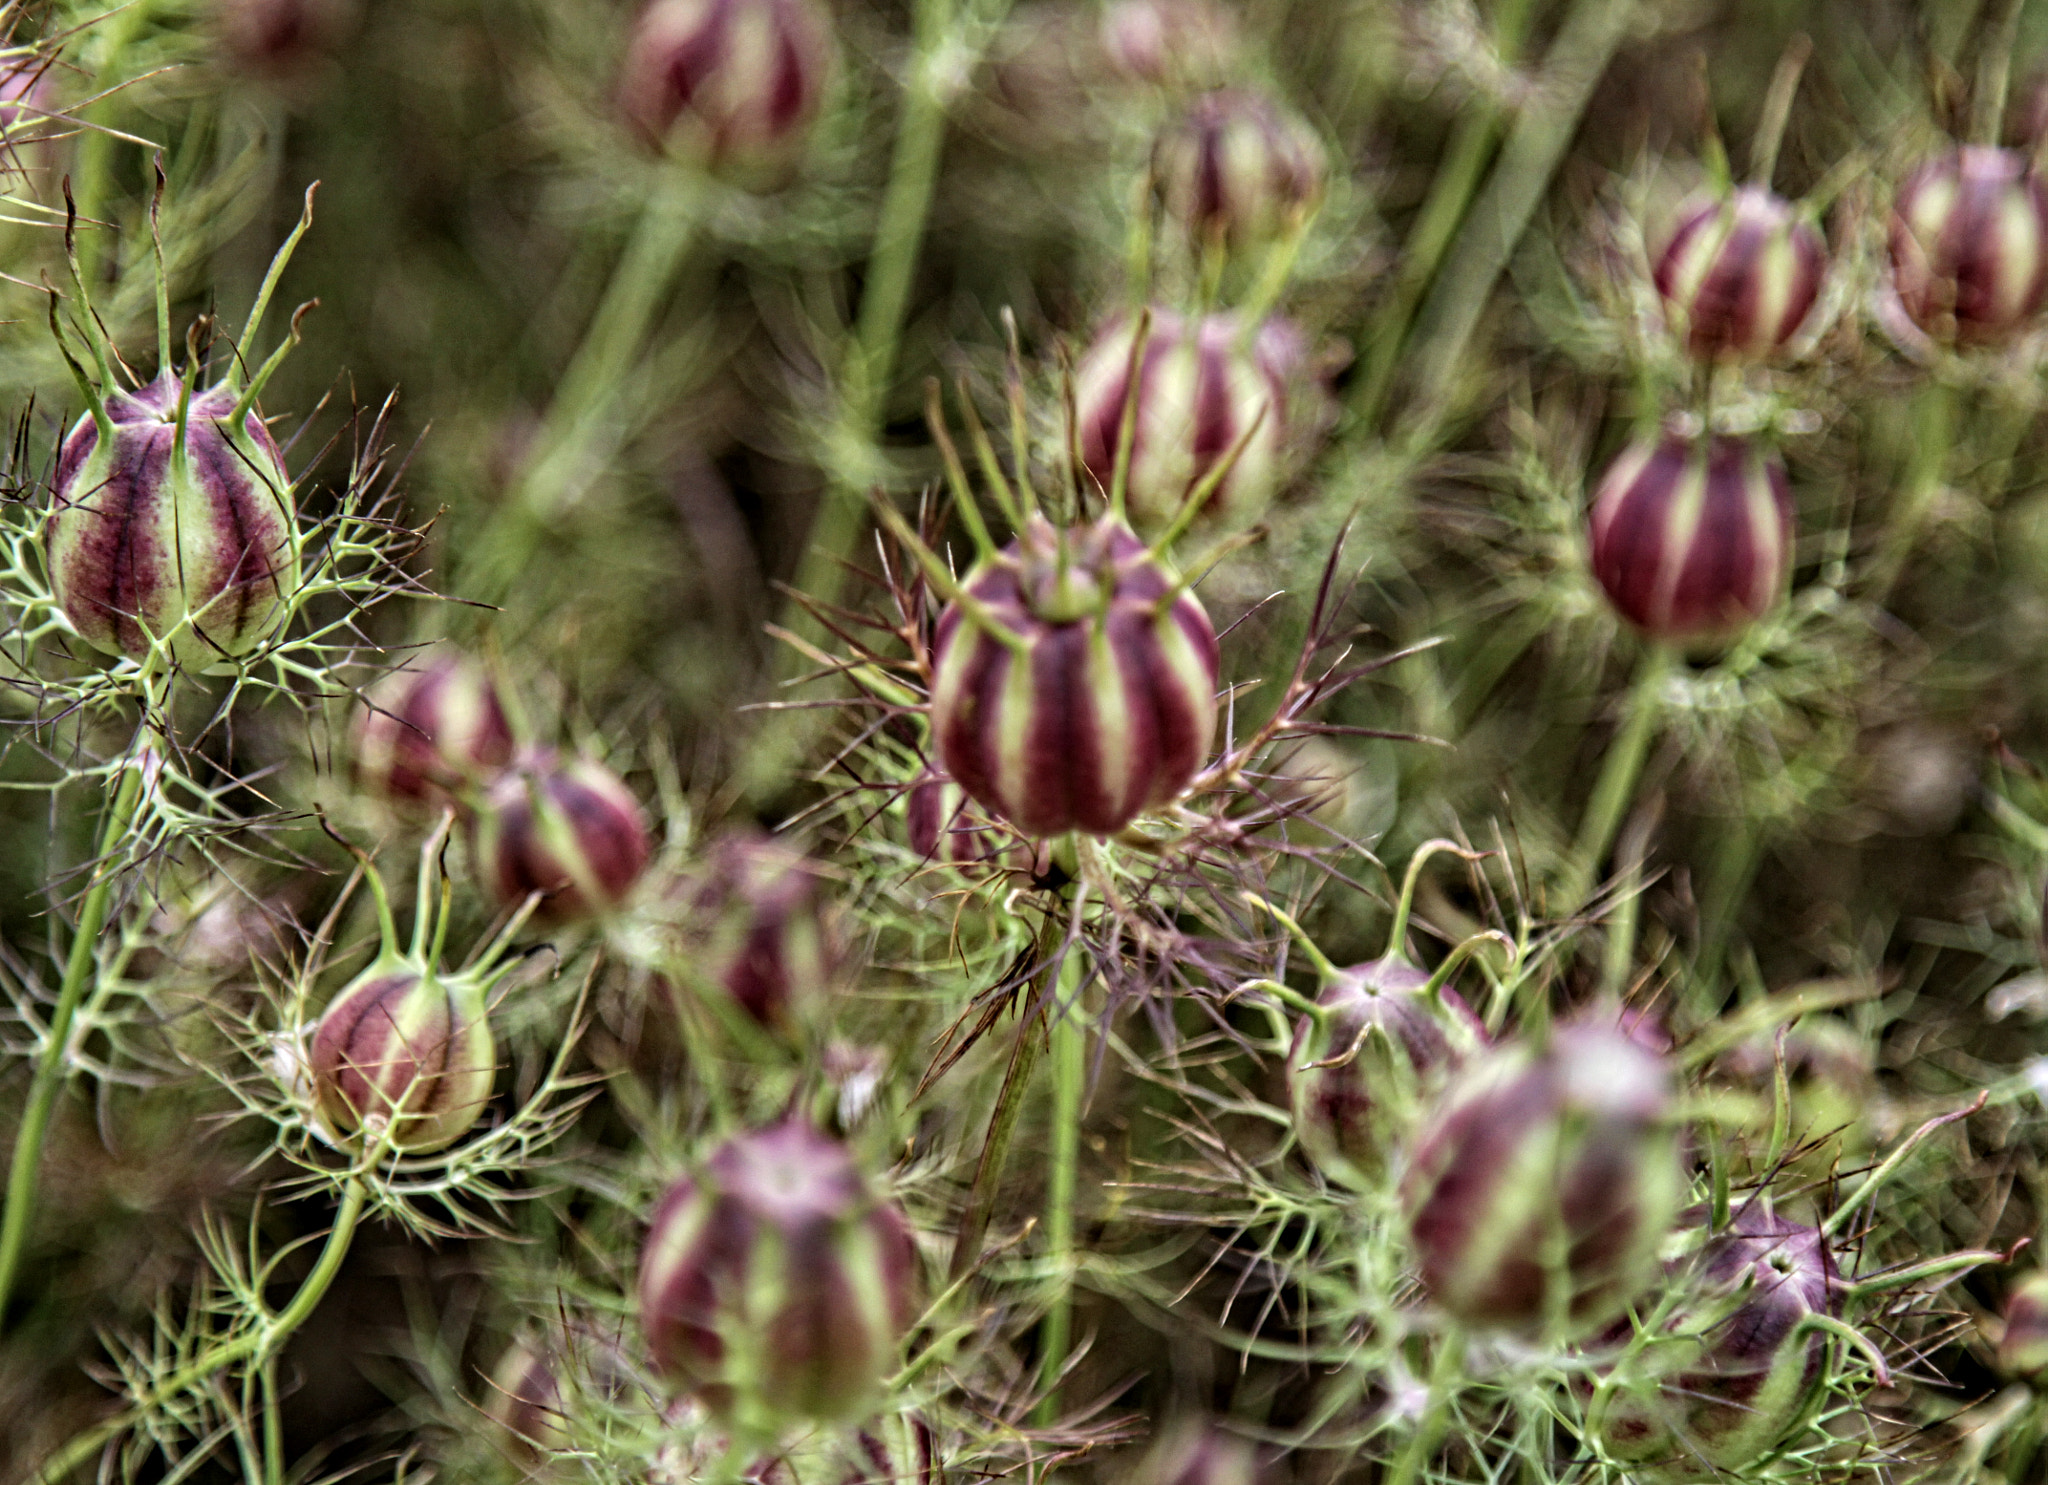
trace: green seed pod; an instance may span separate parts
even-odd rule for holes
[[[488,1382],[484,1399],[484,1414],[502,1430],[513,1453],[526,1458],[563,1447],[569,1442],[563,1416],[561,1391],[552,1362],[533,1337],[521,1337],[508,1346]]]
[[[514,756],[514,738],[503,702],[492,680],[480,667],[452,649],[441,649],[417,665],[386,676],[370,691],[356,719],[353,747],[356,778],[366,790],[390,804],[407,809],[435,808],[457,799],[466,786],[479,784],[509,764]]]
[[[827,878],[816,862],[781,842],[750,834],[732,834],[715,842],[687,891],[683,953],[698,979],[716,986],[761,1026],[786,1032],[803,1023],[830,992],[838,978],[843,956],[836,915],[826,890]]]
[[[2034,1384],[2048,1376],[2048,1271],[2036,1270],[2021,1281],[2009,1294],[2004,1313],[2004,1331],[1998,1350],[1999,1366],[2007,1375]]]
[[[375,966],[334,997],[315,1028],[310,1050],[315,1109],[325,1126],[341,1140],[374,1139],[388,1123],[390,1148],[411,1154],[431,1152],[457,1141],[473,1127],[491,1096],[497,1063],[481,986],[474,980]]]
[[[472,822],[471,856],[488,892],[504,910],[516,907],[534,892],[545,894],[536,915],[544,921],[563,922],[604,914],[621,906],[645,869],[653,851],[647,815],[618,775],[593,758],[581,755],[564,760],[550,750],[535,750],[501,773],[485,795]]]

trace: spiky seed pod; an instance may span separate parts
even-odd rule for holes
[[[1136,379],[1134,429],[1127,473],[1126,502],[1134,526],[1155,530],[1172,520],[1200,483],[1244,441],[1243,449],[1206,499],[1201,518],[1223,526],[1245,525],[1260,516],[1281,482],[1288,425],[1287,381],[1243,336],[1237,317],[1219,313],[1191,322],[1169,311],[1154,309]],[[1132,400],[1131,355],[1138,322],[1122,319],[1102,331],[1075,371],[1075,396],[1080,454],[1087,473],[1105,492],[1111,490],[1127,400]]]
[[[956,599],[941,613],[934,642],[931,729],[942,765],[977,803],[1031,837],[1052,837],[1075,831],[1113,835],[1143,811],[1176,798],[1203,764],[1215,725],[1219,652],[1204,610],[1128,528],[1111,517],[1063,531],[1034,515],[1014,542],[977,565],[963,585],[971,610]]]
[[[561,1448],[568,1444],[560,1386],[550,1360],[532,1337],[521,1337],[508,1346],[487,1385],[483,1401],[485,1415],[504,1432],[513,1451],[521,1456]]]
[[[906,1223],[897,1208],[875,1196],[845,1147],[799,1121],[736,1136],[717,1149],[698,1174],[671,1187],[655,1211],[641,1261],[638,1306],[653,1361],[663,1372],[743,1433],[766,1438],[797,1421],[857,1422],[870,1410],[911,1314],[915,1255]]]
[[[299,537],[292,482],[266,426],[252,409],[239,429],[227,427],[239,394],[227,384],[194,393],[180,416],[185,387],[169,373],[132,393],[114,392],[104,400],[112,436],[105,438],[92,414],[80,419],[62,444],[45,538],[51,582],[61,607],[82,638],[104,652],[138,658],[150,652],[152,635],[166,639],[172,660],[199,669],[245,654],[267,637],[299,580]]]
[[[1444,1311],[1474,1325],[1585,1334],[1612,1318],[1653,1280],[1659,1247],[1685,1195],[1665,1062],[1610,1022],[1582,1021],[1555,1027],[1548,1047],[1503,1046],[1472,1063],[1421,1125],[1401,1191],[1425,1287]]]
[[[1609,465],[1596,490],[1588,522],[1592,573],[1622,616],[1652,638],[1683,642],[1727,640],[1774,607],[1788,587],[1793,552],[1793,513],[1786,469],[1776,455],[1755,441],[1730,436],[1692,437],[1670,433],[1633,442]]]
[[[2036,1269],[2018,1283],[2009,1294],[2004,1311],[2004,1329],[1997,1353],[1999,1366],[2009,1376],[2032,1383],[2048,1377],[2048,1271]]]
[[[910,849],[924,860],[959,865],[987,860],[999,847],[995,832],[968,810],[968,798],[957,782],[942,772],[928,769],[908,789],[904,803],[906,836]]]
[[[1683,212],[1678,227],[1657,258],[1653,282],[1692,355],[1702,359],[1762,359],[1781,349],[1804,323],[1818,298],[1827,267],[1827,246],[1817,226],[1797,208],[1763,187],[1750,185],[1718,198],[1695,203]]]
[[[565,760],[551,750],[534,750],[499,774],[481,800],[471,827],[472,859],[486,889],[502,908],[515,907],[536,891],[545,895],[536,915],[547,921],[562,922],[603,914],[619,907],[642,875],[653,851],[646,813],[620,778],[597,760],[581,754]]]
[[[1221,89],[1198,98],[1159,138],[1153,153],[1154,178],[1168,217],[1180,226],[1197,249],[1226,247],[1238,251],[1261,248],[1300,226],[1322,193],[1328,163],[1319,138],[1305,125],[1262,94]]]
[[[490,1096],[497,1066],[482,991],[475,981],[378,966],[360,976],[331,1001],[314,1029],[310,1054],[315,1109],[325,1126],[341,1140],[372,1139],[388,1123],[390,1147],[406,1153],[426,1153],[454,1143],[473,1127]]]
[[[1104,9],[1100,32],[1104,51],[1114,69],[1131,80],[1160,87],[1196,89],[1216,87],[1230,75],[1241,45],[1237,24],[1230,12],[1211,0],[1116,0]]]
[[[1671,1322],[1677,1332],[1693,1332],[1649,1354],[1665,1357],[1667,1369],[1643,1388],[1618,1392],[1600,1424],[1601,1441],[1611,1457],[1632,1464],[1677,1469],[1685,1479],[1699,1478],[1703,1466],[1733,1474],[1762,1459],[1799,1420],[1823,1374],[1830,1345],[1828,1335],[1807,1323],[1810,1317],[1832,1315],[1835,1268],[1826,1237],[1816,1228],[1785,1220],[1752,1203],[1737,1210],[1729,1230],[1705,1242],[1690,1270],[1702,1302]],[[1636,1478],[1655,1477],[1647,1467]]]
[[[718,987],[759,1024],[776,1030],[794,1029],[828,995],[839,976],[844,951],[825,873],[817,863],[783,843],[753,834],[733,834],[716,841],[688,891],[684,953],[699,978]]]
[[[1126,1485],[1259,1485],[1262,1476],[1255,1447],[1250,1441],[1205,1422],[1188,1420],[1164,1427],[1154,1443],[1126,1478]]]
[[[513,732],[496,685],[482,668],[453,649],[443,648],[418,665],[394,672],[371,689],[356,717],[353,751],[357,779],[370,794],[400,807],[437,807],[453,798],[458,803],[466,786],[479,784],[510,763],[516,750]]]
[[[1922,164],[1910,174],[1896,196],[1889,232],[1892,286],[1905,313],[1932,339],[1945,344],[1987,343],[2006,338],[2032,319],[2048,296],[2048,193],[2026,153],[1981,145],[1960,146]]]
[[[830,16],[813,0],[650,0],[634,23],[619,78],[617,95],[624,115],[643,136],[696,167],[749,189],[772,189],[787,183],[798,167],[825,98],[836,59]]]
[[[1286,1067],[1294,1130],[1305,1151],[1325,1175],[1362,1188],[1382,1180],[1394,1148],[1412,1125],[1422,1103],[1487,1040],[1484,1027],[1455,992],[1445,988],[1440,1001],[1424,993],[1431,975],[1393,955],[1343,971],[1326,983],[1317,999],[1327,1014],[1320,1023],[1305,1016],[1297,1028]]]

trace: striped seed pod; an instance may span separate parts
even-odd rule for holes
[[[502,1432],[511,1452],[523,1458],[563,1447],[568,1443],[560,1385],[550,1360],[533,1337],[520,1337],[508,1346],[489,1380],[484,1397],[484,1413]]]
[[[1889,233],[1892,286],[1905,313],[1932,339],[1945,344],[1987,343],[2006,338],[2032,319],[2048,297],[2048,193],[2026,153],[1972,144],[1956,148],[1920,165],[1901,186],[1894,204]]]
[[[1202,1421],[1187,1420],[1165,1427],[1126,1479],[1126,1485],[1259,1485],[1262,1476],[1255,1447],[1249,1440]]]
[[[1247,525],[1261,514],[1282,480],[1288,422],[1287,378],[1256,342],[1244,344],[1236,317],[1220,313],[1191,322],[1169,311],[1154,309],[1132,389],[1132,350],[1138,324],[1128,320],[1111,323],[1085,355],[1075,373],[1077,435],[1083,467],[1104,492],[1111,491],[1127,403],[1134,403],[1134,424],[1126,480],[1126,507],[1139,529],[1163,528],[1221,463],[1237,455],[1209,494],[1200,512],[1203,519],[1225,526]]]
[[[768,190],[787,184],[797,170],[826,96],[836,58],[830,16],[813,0],[649,0],[632,27],[618,83],[619,104],[626,118],[646,139],[692,165],[747,189]]]
[[[565,761],[551,749],[534,750],[500,773],[482,798],[471,826],[471,855],[484,886],[501,908],[514,908],[534,892],[545,894],[536,916],[552,923],[606,914],[620,906],[642,874],[653,852],[646,814],[620,778],[596,759],[581,754]]]
[[[1392,955],[1339,972],[1324,985],[1317,1002],[1327,1013],[1320,1022],[1304,1016],[1293,1039],[1286,1071],[1295,1132],[1307,1154],[1326,1175],[1352,1186],[1364,1188],[1383,1180],[1393,1150],[1412,1126],[1422,1106],[1487,1038],[1483,1025],[1454,990],[1443,989],[1440,1001],[1424,993],[1430,974]]]
[[[970,810],[967,796],[958,784],[943,772],[927,769],[909,788],[904,801],[906,837],[909,848],[923,860],[954,865],[968,864],[988,860],[1001,848],[996,832]]]
[[[436,808],[509,765],[516,751],[512,729],[497,687],[483,669],[455,650],[444,647],[417,666],[393,672],[370,691],[356,719],[353,749],[356,775],[363,787],[378,798],[403,808]]]
[[[1131,531],[1112,517],[1061,531],[1034,515],[1014,543],[980,562],[963,584],[967,602],[952,601],[939,618],[933,650],[931,729],[943,767],[979,805],[1031,837],[1117,833],[1142,811],[1175,799],[1202,766],[1215,726],[1219,651],[1205,611]]]
[[[1653,282],[1690,353],[1699,359],[1764,359],[1783,347],[1805,322],[1819,295],[1827,266],[1827,243],[1814,223],[1794,206],[1763,187],[1753,185],[1686,208],[1673,236],[1658,256]]]
[[[844,1146],[798,1121],[737,1136],[716,1150],[698,1174],[673,1186],[656,1209],[640,1264],[639,1303],[643,1329],[656,1366],[742,1434],[768,1439],[796,1420],[858,1423],[871,1407],[911,1314],[915,1254],[904,1217],[894,1206],[875,1197]]]
[[[840,974],[843,950],[825,876],[818,864],[787,845],[755,834],[733,834],[716,841],[688,894],[684,953],[699,978],[718,987],[759,1024],[775,1030],[793,1030],[826,997]]]
[[[239,394],[226,384],[186,396],[182,382],[168,373],[133,393],[115,392],[104,398],[105,427],[93,413],[78,420],[61,447],[45,540],[51,581],[58,601],[79,636],[101,651],[140,659],[159,640],[177,664],[202,669],[247,653],[269,634],[298,583],[300,542],[292,483],[269,431],[252,407],[239,428],[229,427]]]
[[[1182,228],[1196,249],[1248,251],[1269,244],[1301,226],[1322,194],[1327,164],[1321,141],[1305,124],[1259,93],[1221,89],[1198,98],[1160,137],[1153,152],[1153,174],[1167,216]]]
[[[1100,42],[1113,69],[1132,81],[1165,88],[1215,88],[1229,76],[1242,44],[1234,15],[1213,0],[1115,0],[1103,10]]]
[[[2048,1271],[2036,1270],[2021,1281],[2010,1293],[2004,1311],[2004,1330],[1997,1353],[2000,1369],[2010,1376],[2029,1383],[2048,1378]]]
[[[388,1123],[390,1148],[409,1154],[431,1152],[453,1143],[473,1127],[489,1098],[495,1074],[495,1050],[478,981],[379,965],[359,977],[333,999],[314,1028],[310,1052],[314,1107],[323,1124],[340,1140],[372,1139]]]
[[[1592,572],[1620,614],[1653,639],[1681,641],[1727,640],[1775,606],[1786,590],[1792,562],[1793,518],[1788,479],[1782,461],[1757,442],[1729,436],[1689,437],[1671,433],[1629,444],[1601,477],[1588,519]]]
[[[1653,1280],[1659,1247],[1678,1213],[1685,1190],[1666,1064],[1615,1025],[1582,1020],[1555,1027],[1548,1047],[1503,1046],[1471,1064],[1424,1122],[1403,1183],[1403,1199],[1423,1281],[1439,1306],[1463,1322],[1492,1327],[1584,1335],[1610,1320]]]
[[[1660,1479],[1670,1469],[1686,1480],[1697,1478],[1703,1464],[1715,1471],[1736,1472],[1763,1458],[1799,1420],[1825,1370],[1830,1339],[1808,1319],[1832,1314],[1835,1267],[1826,1237],[1818,1229],[1784,1220],[1754,1202],[1736,1211],[1729,1230],[1705,1242],[1689,1270],[1702,1301],[1673,1317],[1674,1343],[1647,1353],[1664,1359],[1663,1374],[1617,1392],[1598,1426],[1608,1456],[1631,1465],[1635,1479]]]
[[[214,20],[224,58],[239,71],[274,81],[302,71],[331,53],[346,36],[356,20],[356,0],[216,0]]]
[[[837,1467],[830,1473],[837,1485],[941,1485],[946,1476],[939,1457],[937,1440],[929,1423],[918,1412],[908,1411],[877,1420],[845,1440],[836,1455]]]

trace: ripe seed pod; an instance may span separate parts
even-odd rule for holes
[[[1827,245],[1816,225],[1789,203],[1763,187],[1753,185],[1689,207],[1655,264],[1654,283],[1691,354],[1702,359],[1761,359],[1783,347],[1804,323],[1819,295],[1827,266]]]
[[[717,840],[689,893],[687,912],[690,925],[684,953],[699,978],[717,986],[758,1023],[773,1029],[790,1029],[827,995],[837,978],[843,955],[822,869],[803,854],[779,842],[750,834],[735,834]]]
[[[2010,1293],[2004,1310],[2004,1330],[1997,1353],[1999,1366],[2008,1375],[2027,1382],[2036,1382],[2048,1376],[2048,1271],[2036,1270],[2021,1281]]]
[[[477,981],[378,965],[356,979],[329,1003],[313,1033],[310,1055],[315,1110],[326,1127],[343,1141],[375,1137],[371,1126],[391,1125],[390,1148],[409,1154],[431,1152],[453,1143],[473,1127],[489,1098],[497,1064],[482,991]]]
[[[467,785],[480,782],[511,763],[515,749],[513,733],[497,688],[483,669],[453,649],[441,649],[415,668],[402,669],[382,679],[367,697],[356,719],[354,753],[357,780],[372,794],[399,806],[438,806]]]
[[[1280,484],[1288,423],[1287,379],[1258,343],[1242,344],[1238,319],[1221,313],[1190,322],[1169,311],[1154,309],[1137,375],[1135,418],[1127,475],[1126,504],[1134,526],[1156,529],[1170,523],[1198,485],[1249,437],[1202,507],[1202,518],[1227,526],[1247,524],[1260,515]],[[1126,405],[1132,398],[1131,355],[1137,324],[1127,320],[1109,325],[1084,357],[1075,373],[1077,433],[1083,467],[1105,493],[1112,487]]]
[[[201,669],[246,653],[267,637],[299,577],[299,539],[292,483],[269,431],[252,408],[240,429],[227,427],[239,396],[228,384],[193,393],[180,419],[185,387],[168,373],[134,392],[106,395],[107,437],[92,414],[81,418],[64,440],[57,465],[54,502],[45,531],[48,566],[57,599],[80,636],[100,651],[140,659],[157,636],[178,664]]]
[[[1205,612],[1129,529],[1111,517],[1061,531],[1035,515],[1012,544],[978,564],[962,585],[973,611],[955,600],[940,615],[933,650],[931,729],[942,765],[977,803],[1031,837],[1051,837],[1075,830],[1113,835],[1144,810],[1175,799],[1202,766],[1215,725],[1219,648]]]
[[[1412,1125],[1422,1103],[1487,1040],[1483,1025],[1454,991],[1444,989],[1440,1002],[1423,993],[1431,975],[1393,955],[1340,972],[1324,985],[1317,1002],[1328,1012],[1322,1023],[1305,1016],[1297,1028],[1286,1067],[1294,1129],[1306,1153],[1325,1174],[1357,1188],[1373,1185],[1383,1176],[1394,1147]]]
[[[910,849],[924,860],[957,865],[985,861],[999,848],[994,830],[984,827],[978,816],[967,813],[968,797],[956,782],[939,771],[927,769],[911,786],[905,797],[906,836]]]
[[[1670,1076],[1663,1061],[1613,1024],[1583,1021],[1558,1026],[1542,1051],[1519,1045],[1497,1048],[1469,1067],[1422,1126],[1401,1193],[1423,1281],[1438,1304],[1463,1322],[1494,1327],[1586,1334],[1615,1316],[1654,1278],[1658,1248],[1679,1210],[1685,1188],[1671,1108]]]
[[[1199,88],[1214,87],[1227,77],[1240,46],[1237,24],[1230,12],[1209,0],[1116,0],[1104,10],[1101,28],[1102,47],[1114,70],[1134,81],[1162,87]]]
[[[1321,195],[1327,165],[1321,142],[1305,125],[1259,93],[1221,89],[1200,97],[1160,138],[1153,152],[1154,177],[1168,217],[1180,225],[1197,248],[1253,249],[1271,242],[1299,226]]]
[[[649,822],[639,803],[617,775],[595,759],[580,754],[565,761],[550,749],[534,750],[501,773],[485,793],[472,824],[472,857],[486,889],[503,909],[517,906],[535,891],[546,895],[536,914],[547,921],[562,922],[606,913],[620,906],[645,869],[652,852]]]
[[[717,1149],[698,1174],[673,1186],[655,1211],[641,1261],[638,1295],[642,1324],[655,1365],[741,1432],[766,1438],[794,1421],[858,1422],[871,1406],[911,1313],[915,1253],[902,1213],[874,1196],[845,1147],[801,1122],[736,1136]]]
[[[1679,1329],[1699,1328],[1698,1334],[1650,1354],[1678,1358],[1644,1388],[1619,1391],[1600,1423],[1600,1437],[1611,1458],[1630,1463],[1665,1463],[1694,1478],[1704,1464],[1717,1471],[1737,1472],[1765,1456],[1797,1422],[1823,1375],[1829,1347],[1827,1334],[1806,1323],[1812,1315],[1832,1315],[1835,1268],[1826,1237],[1818,1229],[1781,1219],[1754,1203],[1737,1210],[1728,1231],[1707,1241],[1691,1269],[1703,1296],[1722,1298],[1723,1314],[1682,1314],[1672,1323]]]
[[[508,1346],[488,1383],[484,1399],[484,1414],[503,1430],[514,1451],[523,1456],[564,1447],[568,1442],[560,1387],[549,1359],[531,1337],[522,1337]]]
[[[1670,433],[1633,442],[1608,467],[1595,493],[1588,524],[1592,572],[1620,614],[1653,639],[1701,642],[1728,639],[1776,605],[1788,585],[1792,560],[1793,518],[1788,478],[1781,461],[1757,442],[1729,436],[1689,437]]]
[[[1985,343],[2005,338],[2031,320],[2048,296],[2048,193],[2025,153],[1988,146],[1960,146],[1920,165],[1901,186],[1894,204],[1889,236],[1893,288],[1904,311],[1931,338],[1945,344]]]
[[[823,104],[835,61],[830,17],[812,0],[650,0],[633,25],[618,84],[619,103],[627,119],[644,137],[700,169],[750,189],[767,189],[786,184],[797,168]]]

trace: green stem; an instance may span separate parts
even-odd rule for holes
[[[133,761],[125,766],[112,804],[103,823],[92,880],[82,904],[44,1046],[40,1050],[17,1134],[7,1183],[4,1216],[0,1216],[0,1332],[4,1332],[7,1307],[24,1255],[34,1208],[40,1160],[55,1102],[63,1082],[70,1040],[78,1008],[94,976],[98,947],[120,872],[112,859],[128,833],[140,798],[143,769]]]
[[[1560,916],[1571,917],[1583,908],[1629,804],[1653,733],[1658,711],[1658,693],[1672,665],[1673,653],[1668,645],[1653,642],[1645,648],[1627,701],[1622,728],[1609,748],[1587,806],[1560,895]]]
[[[1926,520],[1941,490],[1949,452],[1956,437],[1958,412],[1955,388],[1933,377],[1922,388],[1913,411],[1913,444],[1898,504],[1892,512],[1870,570],[1869,591],[1880,603],[1886,600],[1903,573]]]
[[[1463,1367],[1465,1340],[1463,1332],[1454,1328],[1439,1336],[1439,1349],[1432,1367],[1424,1413],[1388,1480],[1390,1485],[1413,1485],[1444,1434],[1450,1398]]]
[[[119,140],[102,129],[87,128],[79,143],[77,170],[72,179],[72,192],[80,224],[100,219],[111,170],[112,153]],[[117,76],[127,53],[141,31],[151,8],[150,0],[133,0],[124,8],[117,11],[105,21],[103,58],[91,84],[95,94],[104,94],[116,86]],[[95,280],[105,236],[95,229],[80,232],[77,249],[81,276],[89,284]],[[116,98],[104,98],[90,112],[87,122],[104,124],[118,105]]]
[[[1050,1173],[1046,1220],[1048,1256],[1054,1270],[1054,1296],[1043,1323],[1039,1378],[1042,1393],[1037,1421],[1049,1425],[1057,1416],[1056,1384],[1069,1354],[1074,1256],[1074,1209],[1086,1064],[1087,1032],[1080,1003],[1082,954],[1071,947],[1062,962],[1052,1024]]]

